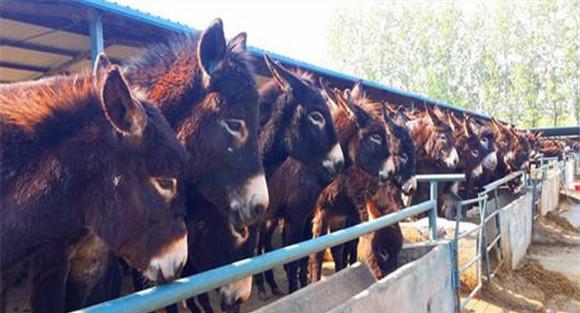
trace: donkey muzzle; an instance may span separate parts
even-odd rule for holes
[[[250,225],[258,221],[263,215],[269,204],[269,196],[265,176],[262,174],[258,174],[248,180],[244,187],[241,196],[233,196],[230,205],[230,219],[238,227]]]
[[[239,305],[245,302],[250,298],[252,287],[252,276],[249,276],[242,279],[232,282],[228,285],[224,286],[219,289],[221,310],[225,312],[235,312]]]
[[[459,163],[459,156],[456,148],[454,146],[453,148],[450,152],[448,157],[444,160],[444,162],[450,169],[454,169]]]
[[[487,170],[492,171],[494,171],[498,163],[497,154],[494,150],[494,152],[489,153],[484,159],[482,163],[483,167]]]
[[[395,165],[394,161],[392,157],[390,157],[385,161],[384,161],[382,166],[380,170],[379,171],[379,181],[382,182],[386,182],[391,176],[395,171]]]
[[[401,188],[403,193],[407,195],[409,195],[413,193],[417,188],[417,183],[416,176],[413,176],[404,182]]]
[[[342,150],[340,144],[337,143],[331,150],[326,157],[322,162],[323,167],[325,168],[332,177],[336,176],[342,169],[344,165],[344,155]]]
[[[144,272],[143,270],[143,276],[152,281],[163,283],[171,281],[180,276],[181,270],[186,263],[188,252],[187,236],[186,234],[165,247],[161,253],[151,259],[148,266]]]

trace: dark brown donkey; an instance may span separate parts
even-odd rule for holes
[[[312,76],[307,73],[293,73],[265,56],[265,61],[272,73],[273,78],[260,89],[262,126],[260,133],[260,141],[269,185],[276,189],[277,182],[272,182],[272,176],[289,156],[308,167],[319,177],[323,180],[329,180],[336,175],[342,169],[344,162],[343,152],[338,142],[330,110],[321,92],[314,84]],[[259,253],[271,251],[271,237],[276,227],[278,216],[277,209],[270,207],[265,218],[260,231],[260,240],[257,248]],[[266,273],[266,277],[274,294],[281,294],[273,278],[273,274],[270,269]],[[264,279],[261,273],[255,276],[261,299],[265,298]]]
[[[259,117],[258,93],[246,48],[246,35],[241,33],[226,43],[221,19],[217,19],[200,35],[182,35],[168,44],[151,48],[144,56],[126,65],[125,71],[130,82],[150,100],[156,103],[178,135],[179,139],[192,156],[186,171],[187,177],[186,193],[187,201],[193,205],[202,197],[208,200],[226,213],[236,225],[250,224],[259,219],[268,205],[268,193],[259,151],[258,130]]]
[[[379,187],[379,182],[386,183],[395,170],[394,161],[390,151],[392,144],[392,137],[388,135],[385,120],[390,119],[385,113],[384,105],[370,102],[361,97],[359,81],[352,90],[347,90],[342,94],[335,90],[335,95],[339,104],[343,109],[343,114],[338,115],[335,123],[342,147],[348,152],[346,167],[337,178],[322,191],[317,202],[312,224],[312,234],[315,238],[329,231],[344,227],[347,220],[350,216],[360,216],[358,221],[367,221],[366,204],[376,193]],[[320,279],[323,252],[313,255],[310,259],[310,281],[316,281]],[[338,270],[344,267],[342,263],[343,257],[342,251],[339,256],[333,253]]]
[[[411,116],[407,124],[410,130],[417,152],[417,174],[435,174],[450,173],[454,172],[460,161],[459,155],[456,148],[453,128],[443,115],[443,112],[439,114],[429,106],[425,106],[425,110],[411,112]],[[412,203],[418,203],[426,200],[429,195],[429,183],[419,183],[418,189]],[[442,202],[440,201],[438,210],[440,215],[446,214],[451,215],[451,212],[444,212]],[[438,193],[441,194],[449,190],[444,190],[445,185],[439,184]]]
[[[0,86],[1,157],[0,246],[10,248],[1,250],[0,269],[5,273],[31,259],[29,276],[32,284],[33,312],[63,312],[65,276],[68,270],[69,248],[87,233],[95,234],[111,249],[151,280],[164,281],[173,279],[181,269],[187,256],[187,248],[183,201],[179,191],[182,187],[178,179],[186,161],[186,152],[176,139],[175,134],[157,109],[146,102],[139,102],[132,94],[119,68],[108,65],[94,79],[87,75],[48,78],[38,81]]]
[[[144,96],[156,103],[177,133],[180,140],[192,157],[186,170],[185,196],[188,214],[194,214],[199,208],[219,210],[237,227],[252,223],[259,219],[268,204],[268,193],[258,145],[258,93],[246,48],[246,36],[243,32],[226,43],[222,22],[218,18],[201,35],[183,35],[173,39],[170,43],[150,48],[144,56],[127,64],[124,69],[129,79]],[[144,287],[139,283],[137,289]]]

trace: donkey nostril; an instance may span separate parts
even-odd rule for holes
[[[254,205],[253,212],[252,211],[254,220],[255,219],[259,219],[264,213],[266,208],[262,205],[260,204],[255,206]]]

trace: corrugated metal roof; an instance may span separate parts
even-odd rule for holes
[[[0,80],[3,81],[10,82],[26,80],[32,79],[36,78],[41,75],[37,72],[28,71],[24,70],[18,70],[2,67],[0,67]]]
[[[28,42],[50,47],[82,52],[89,50],[89,37],[84,35],[8,20],[1,18],[0,27],[4,30],[2,35],[9,39],[20,40],[24,39]],[[173,32],[196,32],[196,30],[184,25],[128,7],[104,0],[73,0],[69,2],[63,1],[62,5],[72,4],[79,8],[90,8],[100,10],[112,17],[108,21],[122,28],[125,22],[117,23],[116,15],[127,18],[127,22],[136,21],[152,26]],[[475,112],[467,111],[444,102],[438,101],[416,93],[408,92],[380,84],[374,81],[364,80],[364,84],[374,93],[378,92],[385,100],[396,99],[395,103],[406,104],[417,104],[426,103],[432,105],[436,104],[459,112],[463,112],[484,119],[489,119],[488,116]],[[330,79],[341,84],[351,84],[360,78],[296,60],[282,55],[270,53],[274,58],[279,60],[288,66],[300,68]],[[139,52],[128,46],[118,47],[114,45],[105,51],[112,53],[112,57],[122,59],[132,56]],[[3,69],[1,80],[15,81],[28,77],[29,73],[17,73],[21,70],[25,71],[30,68],[17,69],[13,68],[9,71]],[[262,58],[265,51],[254,47],[249,47],[250,53],[256,57],[256,62],[263,62]],[[77,70],[84,67],[86,60],[82,59],[76,64],[68,64],[68,70]],[[40,57],[39,62],[45,66],[48,56]],[[59,66],[63,61],[49,65],[51,69]],[[151,33],[146,36],[155,36],[155,33]],[[56,6],[62,3],[56,1]],[[0,53],[0,63],[3,57]],[[113,32],[117,29],[109,29]],[[35,59],[37,55],[30,58]]]
[[[3,45],[0,45],[0,53],[1,55],[0,59],[5,62],[20,64],[25,64],[34,66],[45,67],[61,64],[73,58],[59,54],[49,53]]]
[[[58,30],[20,22],[2,18],[0,21],[0,29],[3,29],[2,38],[16,40],[22,40],[28,43],[32,43],[50,47],[58,47],[64,49],[75,51],[81,51],[85,49],[89,46],[89,37],[70,32]]]

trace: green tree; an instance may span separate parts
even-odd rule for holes
[[[566,1],[500,1],[457,2],[452,1],[436,2],[378,2],[360,3],[337,11],[330,23],[328,41],[331,57],[340,69],[368,79],[374,80],[402,89],[421,93],[433,98],[470,109],[490,114],[524,127],[580,124],[580,35],[580,0]]]

